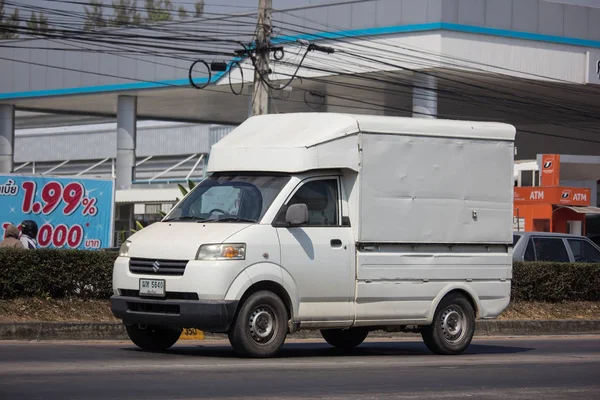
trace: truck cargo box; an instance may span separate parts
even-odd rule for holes
[[[509,124],[480,122],[326,113],[298,113],[257,116],[250,118],[213,147],[208,167],[209,172],[230,171],[254,171],[295,173],[313,170],[336,169],[344,173],[349,200],[347,205],[357,243],[390,243],[505,244],[512,243],[513,173],[515,128]]]

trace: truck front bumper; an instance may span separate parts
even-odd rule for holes
[[[110,299],[112,312],[115,317],[121,319],[127,325],[137,324],[148,325],[156,325],[183,328],[196,328],[208,332],[218,333],[227,332],[234,318],[238,303],[237,301],[177,300],[165,300],[113,295]]]

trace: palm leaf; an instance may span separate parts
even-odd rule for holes
[[[178,186],[180,190],[184,197],[185,196],[186,196],[188,192],[186,188],[185,188],[180,184],[178,184]]]

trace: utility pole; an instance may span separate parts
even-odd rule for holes
[[[256,67],[254,75],[254,81],[252,101],[252,115],[257,115],[268,114],[269,97],[268,88],[263,79],[268,81],[269,77],[270,40],[272,25],[272,0],[259,0],[256,52]]]

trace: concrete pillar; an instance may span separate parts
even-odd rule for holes
[[[0,105],[0,173],[9,173],[13,172],[14,164],[14,146],[15,128],[14,130],[15,122],[15,107],[12,105]]]
[[[123,96],[118,96],[117,115],[117,142],[116,175],[116,189],[127,189],[131,188],[133,178],[135,163],[136,133],[137,111],[137,98],[134,96]]]
[[[434,76],[421,73],[415,73],[413,81],[413,93],[412,104],[413,118],[436,118],[437,116],[438,101],[437,90],[437,78]]]

